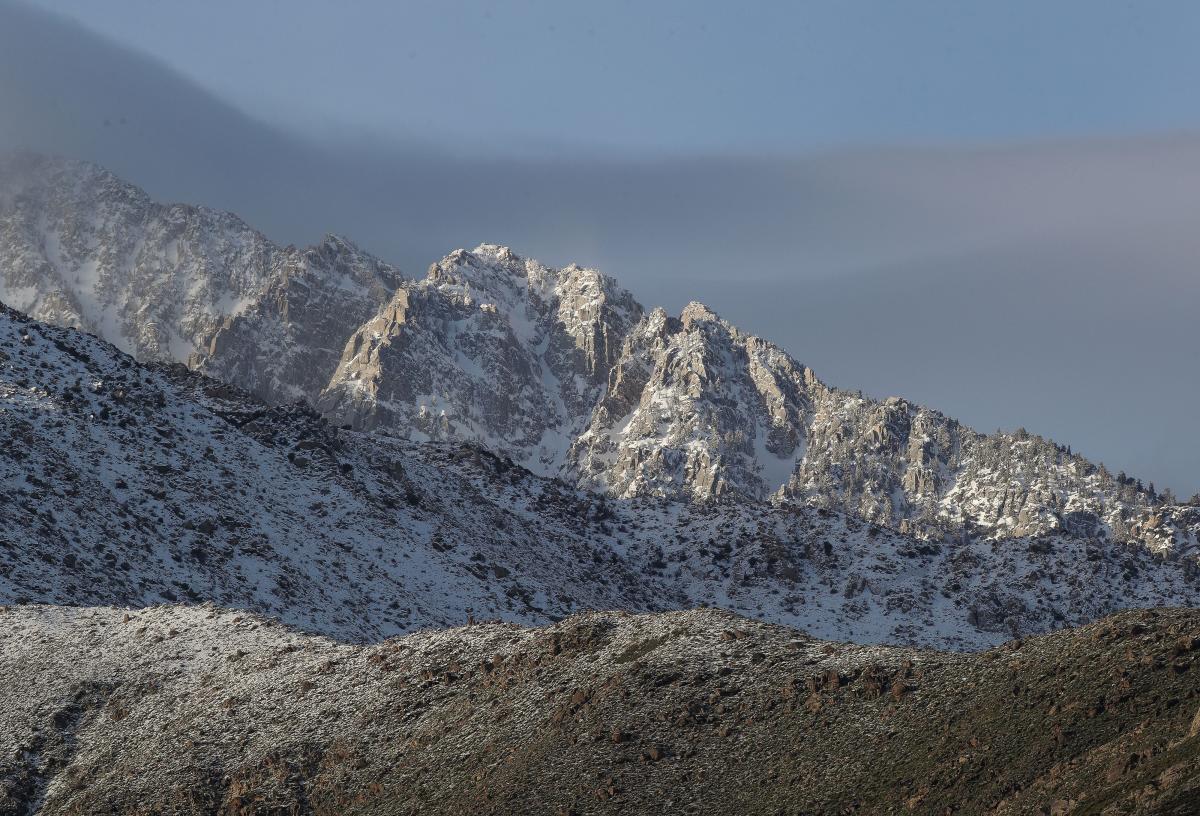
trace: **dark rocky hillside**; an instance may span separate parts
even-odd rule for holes
[[[214,608],[160,607],[131,612],[106,608],[24,607],[0,613],[0,814],[408,814],[644,813],[881,814],[1195,814],[1200,791],[1200,611],[1126,612],[1085,627],[1015,642],[975,655],[823,642],[725,613],[705,610],[650,615],[586,614],[542,630],[494,623],[414,635],[366,648],[305,636],[262,618]]]

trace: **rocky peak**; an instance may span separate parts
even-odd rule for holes
[[[351,292],[357,287],[361,294],[366,294],[376,308],[388,299],[404,279],[399,270],[367,253],[344,237],[328,234],[320,243],[301,252],[289,252],[289,260],[294,260],[293,269],[299,267],[304,272]]]
[[[571,462],[578,479],[591,486],[625,496],[652,494],[705,500],[724,497],[764,499],[784,485],[803,451],[803,431],[811,381],[805,369],[768,342],[743,335],[702,304],[690,303],[676,320],[656,308],[631,332],[610,378],[609,392],[593,414],[588,428],[572,447]]]
[[[206,344],[219,323],[265,291],[275,247],[234,215],[188,205],[156,205],[143,192],[93,165],[64,159],[15,157],[10,159],[0,180],[8,205],[0,210],[0,256],[7,260],[0,269],[0,297],[41,319],[94,332],[144,359],[183,361]]]
[[[485,244],[472,251],[458,250],[432,266],[426,279],[404,285],[387,308],[353,334],[319,405],[338,421],[359,427],[380,428],[417,439],[469,439],[496,448],[538,472],[553,473],[562,468],[567,448],[605,388],[607,375],[619,353],[625,335],[641,315],[641,307],[610,278],[576,265],[558,270],[518,256],[506,247]]]
[[[361,264],[368,259],[373,260],[355,244],[343,236],[328,233],[316,244],[303,250],[301,254],[311,264],[318,267],[345,267],[352,268]]]
[[[454,293],[471,300],[489,302],[509,308],[524,300],[533,278],[537,275],[540,265],[517,256],[507,247],[488,244],[482,244],[472,251],[458,249],[430,267],[426,279],[448,293]]]
[[[682,311],[679,318],[683,328],[689,330],[698,323],[712,323],[721,324],[725,327],[732,329],[729,324],[724,323],[718,315],[701,302],[693,301],[687,304]]]

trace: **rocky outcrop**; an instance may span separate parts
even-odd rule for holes
[[[770,343],[742,333],[698,302],[688,305],[677,320],[660,309],[653,310],[630,334],[610,377],[609,389],[592,414],[588,426],[571,447],[570,469],[583,485],[624,497],[639,495],[682,496],[703,500],[717,498],[764,499],[783,486],[804,453],[806,420],[817,383],[812,373]]]
[[[303,251],[291,251],[275,269],[263,294],[241,311],[224,319],[205,348],[188,358],[192,367],[223,381],[233,383],[270,402],[313,401],[333,375],[339,361],[347,326],[360,325],[376,314],[380,304],[390,300],[402,280],[395,269],[370,256],[343,239],[328,235],[321,244]]]
[[[472,252],[459,250],[433,266],[424,280],[403,285],[387,306],[355,332],[347,344],[336,372],[317,404],[333,421],[364,429],[381,429],[413,439],[456,440],[483,444],[542,474],[560,472],[568,447],[600,395],[627,331],[641,314],[641,307],[610,278],[577,266],[556,270],[519,257],[503,246],[482,245]]]
[[[1022,430],[983,435],[933,410],[894,397],[879,403],[848,392],[826,389],[815,397],[805,457],[781,494],[785,500],[838,509],[921,537],[940,540],[962,536],[1004,538],[1063,533],[1084,538],[1134,541],[1170,557],[1196,556],[1199,542],[1195,508],[1171,503],[1129,477],[1117,477],[1061,445]]]

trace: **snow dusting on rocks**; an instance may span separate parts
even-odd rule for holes
[[[0,313],[0,518],[0,602],[139,606],[207,601],[270,615],[298,628],[347,640],[366,641],[483,618],[543,624],[586,609],[657,610],[707,605],[797,627],[820,637],[963,648],[987,646],[1019,634],[1078,624],[1121,608],[1197,603],[1200,583],[1190,558],[1168,558],[1141,545],[1060,533],[1003,539],[958,536],[930,542],[835,511],[788,504],[678,501],[653,497],[614,499],[540,476],[479,446],[412,441],[334,428],[304,404],[276,407],[177,365],[144,365],[98,339],[2,309]]]

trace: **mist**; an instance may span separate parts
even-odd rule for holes
[[[549,263],[581,262],[613,274],[645,303],[678,311],[688,300],[701,299],[740,327],[778,342],[832,384],[927,403],[982,430],[1025,428],[1069,444],[1079,453],[1186,495],[1200,490],[1200,441],[1192,420],[1200,395],[1194,349],[1200,348],[1200,232],[1193,223],[1200,208],[1200,138],[1192,134],[1027,145],[877,149],[792,157],[645,158],[556,154],[546,159],[461,154],[414,137],[400,144],[351,133],[321,141],[269,124],[220,100],[156,60],[134,53],[55,16],[0,0],[0,149],[24,148],[94,160],[165,201],[184,201],[233,210],[276,240],[306,245],[328,231],[342,234],[415,275],[454,248],[494,241]]]

